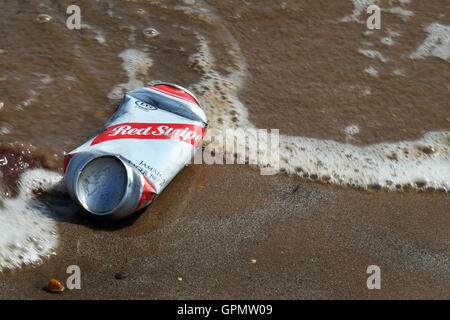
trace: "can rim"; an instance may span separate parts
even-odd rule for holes
[[[129,178],[130,174],[129,172],[129,168],[123,161],[120,156],[113,154],[105,154],[93,157],[84,163],[79,168],[76,176],[74,180],[74,192],[77,200],[83,208],[90,213],[98,216],[102,216],[109,215],[114,212],[125,202],[127,194],[129,193]],[[84,168],[91,162],[100,158],[105,158],[110,157],[119,160],[125,170],[126,174],[126,178],[125,189],[122,195],[120,200],[114,208],[108,211],[102,212],[96,212],[91,210],[85,203],[81,201],[78,192],[78,183],[80,176],[82,173]]]
[[[151,87],[153,87],[159,85],[164,85],[171,86],[178,89],[182,90],[189,94],[189,95],[193,97],[193,99],[197,102],[198,106],[202,106],[201,105],[199,101],[195,95],[192,92],[181,86],[173,83],[161,81],[161,82],[156,83],[151,85]]]

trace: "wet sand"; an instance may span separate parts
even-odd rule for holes
[[[260,176],[257,171],[245,166],[191,166],[184,170],[155,202],[137,218],[109,226],[76,216],[59,223],[58,230],[62,238],[56,255],[38,267],[27,267],[2,274],[0,297],[4,299],[247,299],[418,299],[448,299],[450,290],[449,231],[450,218],[447,214],[450,200],[446,194],[372,192],[349,190],[312,183],[299,178],[283,176]],[[80,266],[82,275],[82,290],[67,290],[59,295],[47,293],[42,289],[50,278],[67,279],[66,267],[73,264]],[[368,290],[366,285],[368,265],[378,265],[381,269],[381,290]],[[127,272],[129,277],[120,281],[114,278],[115,272]]]

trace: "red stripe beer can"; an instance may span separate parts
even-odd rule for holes
[[[160,83],[153,86],[137,89],[126,93],[117,110],[105,125],[102,131],[66,155],[64,161],[64,178],[69,193],[85,210],[93,215],[116,219],[125,217],[149,205],[163,190],[182,168],[189,163],[196,151],[201,148],[202,140],[207,128],[207,119],[198,101],[192,93],[180,86],[168,83]]]

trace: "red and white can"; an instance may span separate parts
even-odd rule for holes
[[[117,110],[105,125],[103,131],[66,155],[64,162],[65,183],[71,196],[78,201],[83,208],[94,215],[112,218],[123,218],[149,205],[162,191],[176,175],[191,159],[201,144],[207,127],[206,116],[194,95],[180,86],[168,83],[160,83],[151,87],[137,89],[125,94]]]

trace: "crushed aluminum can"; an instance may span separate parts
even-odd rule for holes
[[[137,89],[126,93],[117,110],[104,126],[103,131],[66,155],[64,161],[64,177],[69,194],[87,211],[95,215],[111,218],[123,218],[149,205],[163,190],[182,168],[189,162],[201,145],[207,127],[206,116],[194,95],[180,86],[168,83],[160,83],[153,86]]]

